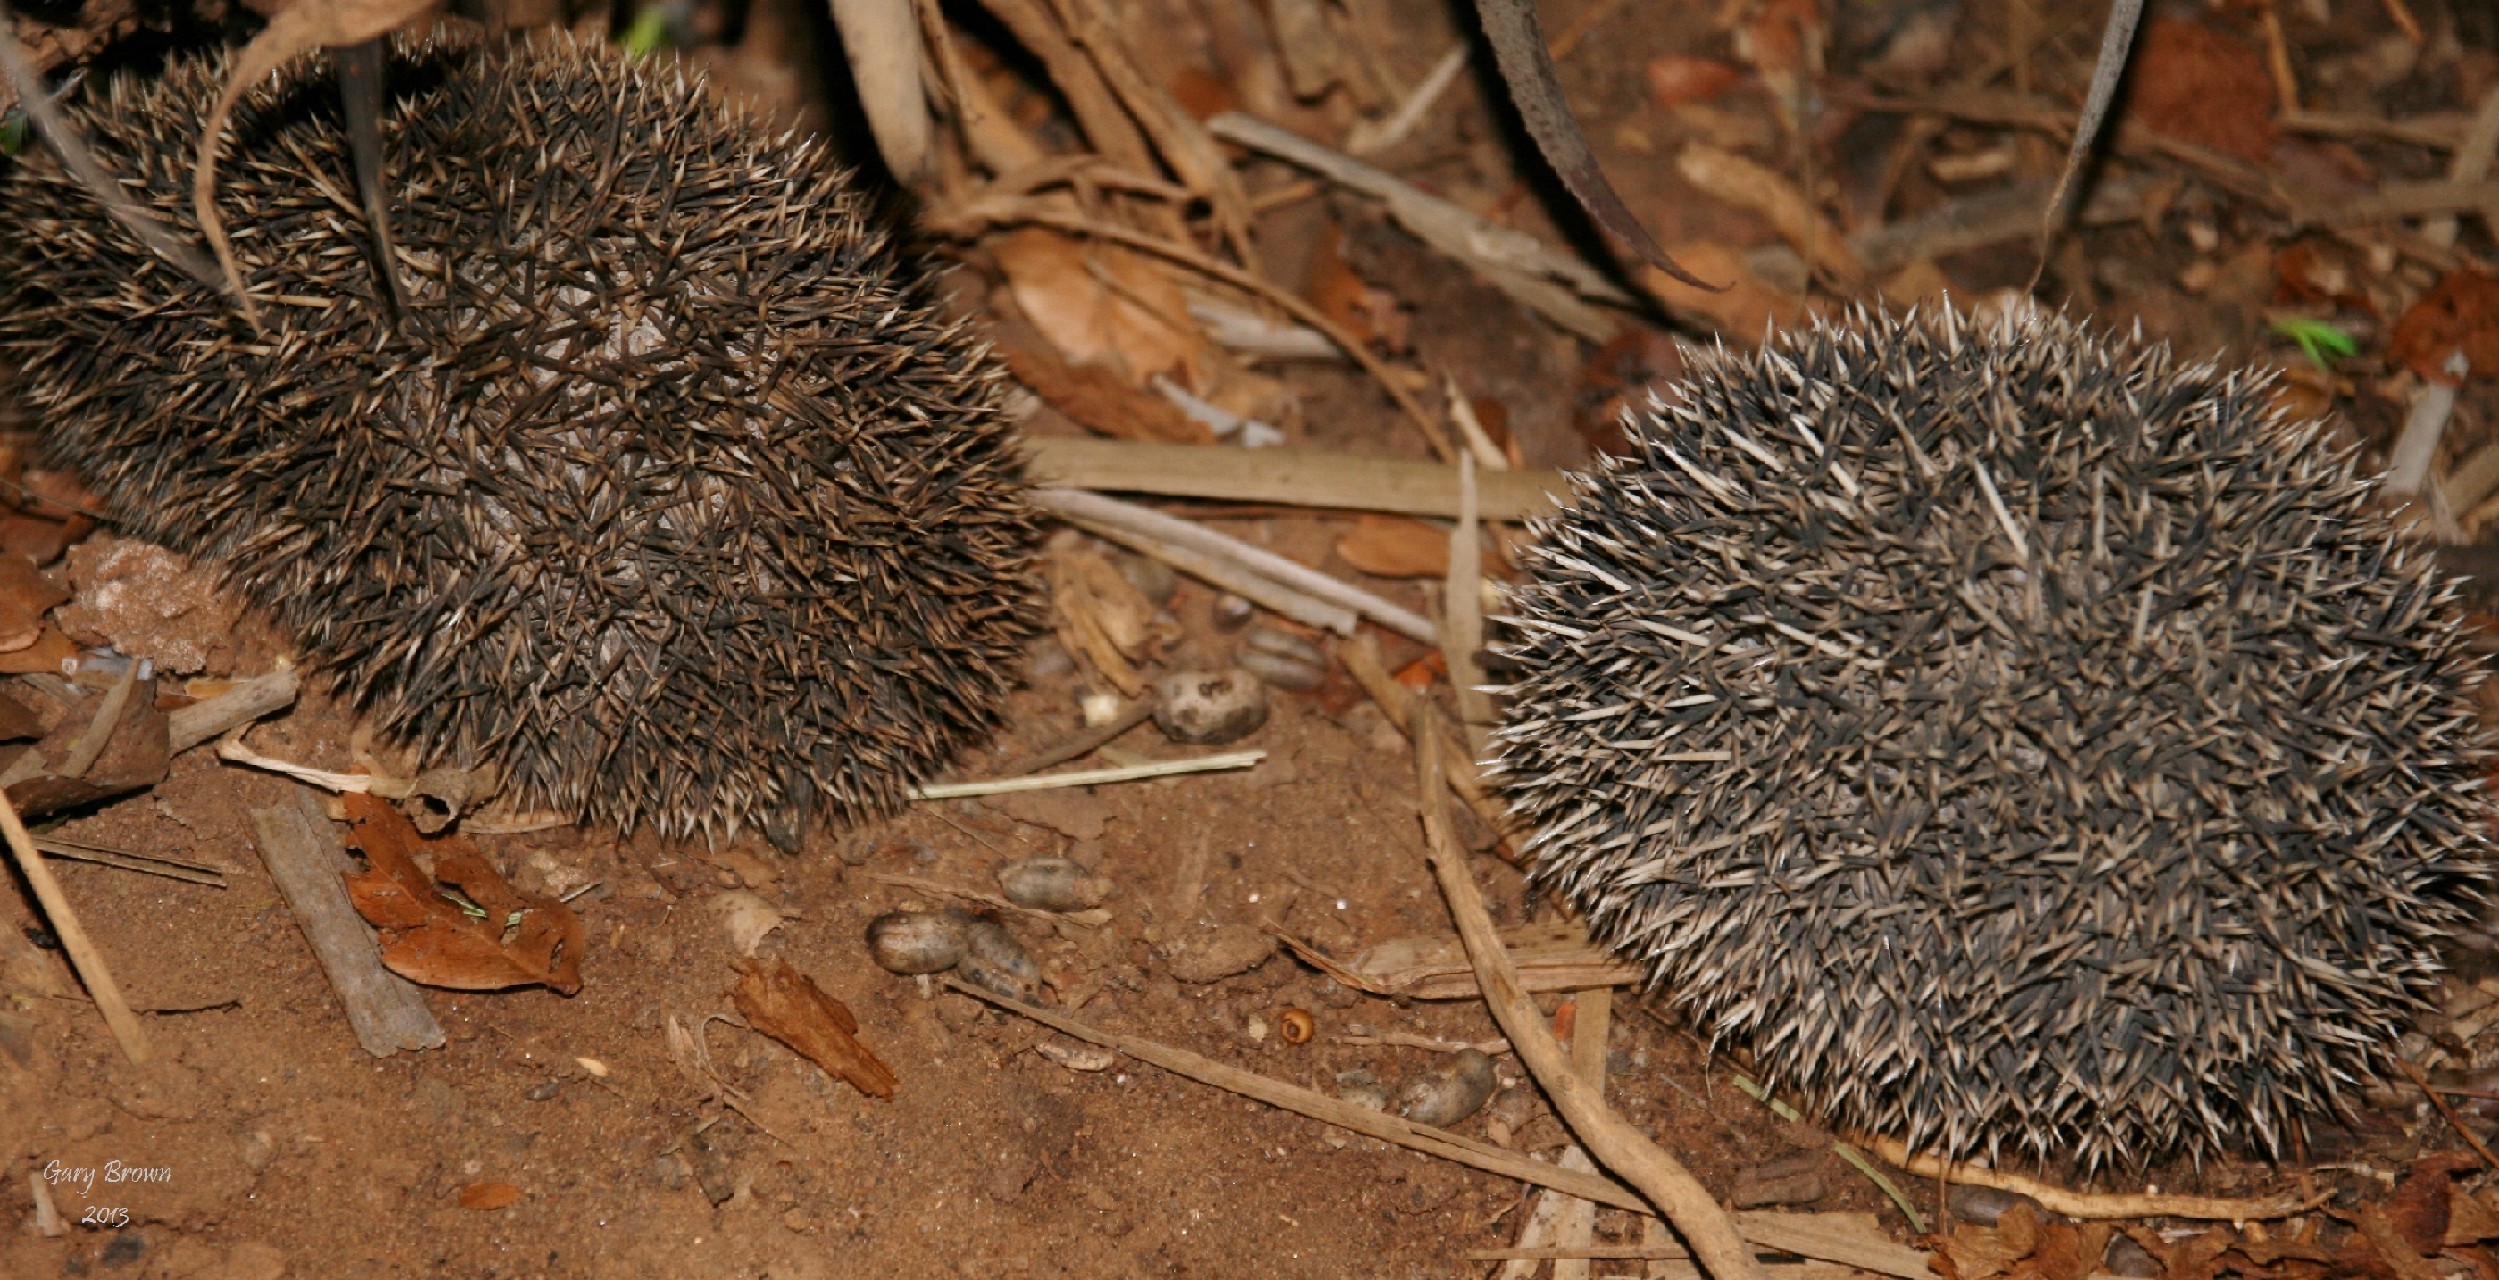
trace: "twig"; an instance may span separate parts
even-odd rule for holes
[[[2424,43],[2424,31],[2404,0],[2382,0],[2382,4],[2389,18],[2412,44],[2419,46]]]
[[[102,952],[94,945],[39,852],[4,790],[0,790],[0,830],[20,871],[32,889],[50,927],[97,1006],[125,1056],[133,1063],[146,1063],[153,1055],[145,1032],[113,978]]]
[[[2343,138],[2379,138],[2439,150],[2451,150],[2457,147],[2467,124],[2459,114],[2441,113],[2397,120],[2353,113],[2295,110],[2284,110],[2278,117],[2278,123],[2285,131]]]
[[[1256,118],[1233,112],[1212,117],[1207,126],[1214,135],[1308,169],[1348,189],[1380,202],[1391,218],[1430,247],[1472,269],[1492,285],[1571,332],[1603,342],[1620,327],[1580,299],[1621,307],[1636,306],[1629,294],[1582,261],[1550,248],[1528,234],[1499,226],[1389,174]]]
[[[1461,40],[1450,49],[1390,116],[1375,124],[1370,121],[1358,122],[1348,133],[1346,150],[1354,156],[1374,155],[1394,147],[1411,135],[1465,67],[1468,54],[1468,44]]]
[[[2477,181],[2490,176],[2495,149],[2499,149],[2499,88],[2487,92],[2451,159],[2447,178],[2457,182]],[[2424,238],[2442,247],[2453,247],[2458,230],[2456,217],[2442,214],[2428,221],[2421,230]],[[2499,234],[2499,221],[2494,221],[2493,206],[2485,205],[2480,211],[2487,228]]]
[[[2087,96],[2076,123],[2066,161],[2042,219],[2041,233],[2043,266],[2046,247],[2060,229],[2073,197],[2074,187],[2115,98],[2143,12],[2143,0],[2114,0],[2110,8]]]
[[[1021,776],[1083,757],[1118,738],[1153,716],[1155,708],[1152,699],[1138,699],[1127,704],[1110,720],[1098,726],[1090,727],[1034,755],[1000,767],[998,773],[1003,777]]]
[[[912,800],[926,801],[1099,785],[1188,774],[1251,768],[1267,756],[1266,750],[1256,749],[1119,767],[1034,776],[933,784],[914,789],[908,794]]]
[[[221,694],[171,712],[168,718],[170,753],[179,753],[292,704],[299,690],[299,677],[293,669],[280,669],[237,683]]]
[[[37,849],[49,857],[85,862],[217,888],[227,888],[224,869],[160,855],[143,854],[38,836],[34,842]]]
[[[1481,541],[1476,516],[1476,469],[1471,455],[1461,455],[1461,513],[1451,532],[1443,608],[1442,646],[1461,719],[1459,730],[1473,758],[1488,755],[1485,735],[1496,716],[1491,696],[1482,690],[1484,675],[1480,659],[1484,638],[1482,599]]]
[[[1680,1164],[1613,1113],[1598,1092],[1571,1070],[1569,1060],[1534,1004],[1524,992],[1464,861],[1441,794],[1437,716],[1430,702],[1418,699],[1415,705],[1418,787],[1429,860],[1476,972],[1488,1006],[1522,1062],[1593,1156],[1640,1190],[1684,1236],[1702,1267],[1717,1280],[1760,1280],[1760,1269],[1730,1216]]]
[[[948,976],[946,987],[1079,1039],[1190,1079],[1322,1122],[1534,1186],[1553,1188],[1601,1204],[1645,1214],[1653,1211],[1638,1194],[1600,1174],[1564,1170],[1481,1141],[1366,1108],[1150,1040],[1092,1026],[1057,1011],[1003,996]],[[1741,1217],[1741,1232],[1765,1249],[1839,1262],[1907,1280],[1933,1280],[1923,1254],[1913,1249],[1844,1235],[1804,1219],[1815,1215],[1756,1213]]]
[[[346,1012],[350,1026],[362,1049],[379,1058],[404,1050],[442,1047],[446,1037],[413,983],[383,967],[375,947],[373,931],[353,909],[342,878],[349,861],[334,824],[325,818],[312,791],[297,787],[293,803],[250,812],[258,852]]]
[[[1139,231],[1024,201],[975,200],[954,214],[929,220],[932,229],[964,236],[985,225],[1038,225],[1081,236],[1108,240],[1162,257],[1271,302],[1304,324],[1324,334],[1370,375],[1441,458],[1454,457],[1454,446],[1436,420],[1432,418],[1386,364],[1317,307],[1260,276],[1214,259],[1190,246]]]
[[[1179,546],[1131,530],[1067,517],[1070,523],[1157,560],[1303,625],[1344,635],[1355,630],[1360,617],[1351,610],[1310,597],[1250,571],[1222,557]]]
[[[1359,634],[1338,647],[1339,662],[1381,709],[1394,728],[1412,740],[1414,733],[1412,706],[1422,696],[1398,683],[1386,669],[1375,639]],[[1444,777],[1450,790],[1496,833],[1506,834],[1510,825],[1507,809],[1487,788],[1473,760],[1462,752],[1442,755]]]
[[[1188,521],[1096,494],[1077,490],[1046,488],[1032,491],[1029,500],[1046,511],[1093,526],[1120,530],[1221,559],[1251,573],[1351,612],[1427,644],[1437,641],[1437,630],[1428,619],[1344,582],[1280,556]]]
[[[1879,1158],[1917,1177],[1948,1177],[1952,1183],[1987,1187],[2027,1196],[2049,1210],[2073,1219],[2098,1220],[2167,1217],[2214,1221],[2260,1221],[2287,1218],[2308,1212],[2330,1197],[2323,1194],[2312,1197],[2289,1194],[2261,1199],[2249,1199],[2161,1194],[2105,1194],[2074,1191],[2026,1176],[1999,1171],[1973,1163],[1945,1161],[1929,1153],[1913,1153],[1896,1137],[1865,1138],[1864,1145]]]
[[[2461,349],[2449,354],[2440,369],[2451,381],[2425,381],[2416,395],[2390,456],[2385,483],[2388,492],[2408,497],[2420,494],[2424,489],[2444,431],[2451,418],[2461,383],[2471,368]]]
[[[1457,516],[1461,495],[1457,468],[1447,464],[1286,449],[1244,450],[1187,445],[1065,437],[1030,437],[1024,442],[1029,470],[1036,484],[1088,490],[1450,518]],[[1511,522],[1552,515],[1571,485],[1559,472],[1511,471],[1478,475],[1478,516],[1485,521]]]
[[[2460,1117],[2438,1091],[2431,1087],[2419,1067],[2408,1059],[2397,1057],[2396,1064],[2410,1078],[2441,1116],[2483,1162],[2486,1168],[2499,1170],[2499,1157],[2495,1157],[2479,1136],[2466,1126]]]
[[[2499,180],[2460,181],[2446,180],[2384,184],[2371,194],[2350,199],[2295,206],[2288,210],[2293,223],[2301,227],[2349,226],[2419,216],[2477,210],[2499,204]]]
[[[278,774],[299,782],[338,794],[363,793],[386,799],[403,799],[412,793],[413,780],[385,775],[324,770],[261,754],[246,745],[239,726],[219,743],[218,757],[229,762]]]
[[[60,777],[74,779],[83,777],[103,753],[129,705],[141,663],[134,660],[126,664],[98,707],[89,723],[72,744],[67,756],[51,771]]]

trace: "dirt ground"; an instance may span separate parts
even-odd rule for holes
[[[814,835],[794,857],[750,836],[714,849],[574,828],[475,839],[518,887],[567,897],[588,930],[580,994],[428,992],[447,1045],[378,1059],[362,1051],[254,846],[250,811],[294,802],[296,784],[191,750],[152,789],[61,821],[49,835],[222,867],[220,888],[55,857],[50,864],[155,1043],[156,1062],[132,1066],[76,984],[22,878],[0,900],[0,1277],[551,1276],[1427,1276],[1496,1274],[1465,1254],[1515,1242],[1533,1189],[1338,1130],[1124,1058],[1095,1071],[1062,1064],[1063,1036],[869,959],[866,925],[884,911],[953,901],[884,876],[987,891],[1006,861],[1065,854],[1108,877],[1106,924],[1004,920],[1078,1017],[1334,1095],[1369,1076],[1393,1088],[1448,1058],[1383,1036],[1475,1043],[1500,1035],[1480,1003],[1363,996],[1282,953],[1203,983],[1175,979],[1174,960],[1224,927],[1283,930],[1342,958],[1387,939],[1449,932],[1417,835],[1413,760],[1405,740],[1332,664],[1315,691],[1277,690],[1249,771],[919,806],[875,828]],[[1758,262],[1784,242],[1765,213],[1696,186],[1676,160],[1698,141],[1819,182],[1831,227],[1859,233],[1995,185],[2053,177],[2062,142],[1966,110],[1887,114],[1850,104],[1940,89],[1975,68],[2069,110],[2087,74],[2103,7],[1909,0],[1720,6],[1553,0],[1548,35],[1590,24],[1561,69],[1602,163],[1666,245]],[[2477,214],[2441,243],[2402,221],[2303,232],[2296,210],[2446,173],[2447,152],[2369,130],[2293,132],[2266,97],[2252,144],[2215,131],[2105,166],[2141,197],[2128,216],[2093,219],[2052,257],[2037,292],[2204,353],[2284,368],[2302,406],[2333,412],[2378,459],[2420,388],[2398,330],[2495,248]],[[1710,336],[1707,313],[1648,314],[1608,346],[1566,333],[1396,229],[1372,207],[1271,162],[1241,159],[1268,274],[1352,322],[1427,387],[1448,371],[1536,468],[1583,463],[1628,395],[1681,367],[1672,339]],[[2499,78],[2499,38],[2483,5],[2414,0],[2411,37],[2376,0],[2172,7],[2155,17],[2220,33],[2224,71],[2262,57],[2273,22],[2317,116],[2434,121],[2453,136]],[[1612,1102],[1725,1200],[1767,1166],[1816,1184],[1790,1207],[1872,1214],[1900,1241],[1915,1234],[1896,1204],[1832,1152],[1832,1135],[1763,1107],[1658,994],[1619,1000],[1606,1045]],[[1421,129],[1372,160],[1496,222],[1612,260],[1545,178],[1477,57]],[[856,1013],[860,1038],[900,1079],[891,1099],[869,1098],[729,1018],[742,924],[761,908],[782,915],[755,953],[788,960]],[[2225,1195],[2307,1176],[2351,1205],[2457,1137],[2427,1110],[2403,1105],[2321,1130],[2303,1166],[2228,1161],[2154,1173],[2165,1186]],[[1309,98],[1264,91],[1315,137],[1380,114],[1466,35],[1466,8],[1432,0],[1334,5],[1383,79]],[[1122,6],[1123,26],[1191,109],[1259,100],[1240,73],[1235,0]],[[842,83],[803,56],[823,23],[765,0],[735,46],[694,53],[726,81],[799,121],[840,121]],[[1425,457],[1376,385],[1347,364],[1277,368],[1293,446]],[[1980,298],[2030,282],[2032,242],[2017,237],[1921,257],[1850,285],[1743,286],[1780,307],[1814,298]],[[1414,579],[1366,575],[1341,552],[1351,514],[1174,508],[1421,609],[1432,599]],[[998,743],[954,770],[969,778],[1073,734],[1086,677],[1054,639],[1039,642]],[[1242,642],[1210,588],[1111,553],[1166,613],[1152,671],[1224,665]],[[239,13],[170,18],[97,5],[45,50],[54,60],[244,29]],[[1546,1160],[1570,1138],[1506,1055],[1492,1103],[1457,1127]],[[311,695],[250,737],[257,751],[326,769],[354,767],[354,725]],[[1035,339],[982,249],[958,246],[957,295],[1010,345]],[[1553,917],[1473,824],[1474,868],[1504,925]],[[2436,474],[2459,476],[2492,439],[2493,395],[2478,377],[2466,386]],[[1809,13],[1828,45],[1818,74],[1759,53],[1766,12]],[[2499,303],[2464,287],[2443,313],[2461,341],[2499,331]],[[2415,1044],[2456,1072],[2486,1071],[2499,1056],[2428,1025]],[[2225,75],[2140,66],[2133,129],[2159,126],[2168,78]],[[2358,347],[2340,360],[2308,361],[2286,320],[2331,322]],[[1001,31],[958,13],[1002,79],[1028,75]],[[1009,106],[1039,138],[1066,134],[1062,109],[1037,89]],[[1803,75],[1810,118],[1802,146],[1780,127],[1782,75]],[[257,675],[283,646],[247,635],[211,674]],[[2009,30],[2055,29],[2018,68],[2001,64]],[[1105,759],[1182,754],[1141,726]],[[1636,1219],[1599,1212],[1597,1243],[1638,1243]],[[699,1036],[717,1078],[689,1070],[671,1027]],[[1704,99],[1667,83],[1715,68],[1734,78]],[[2468,536],[2490,515],[2487,488],[2452,514]],[[1036,434],[1078,432],[1056,405],[1032,413]],[[2390,1274],[2409,1280],[2470,1269],[2454,1256]],[[36,1230],[38,1181],[70,1229]],[[1689,1274],[1613,1260],[1596,1275]],[[1316,1035],[1288,1044],[1287,1011],[1307,1013]],[[1939,51],[1901,34],[1940,20]],[[1393,668],[1423,650],[1387,636]],[[2195,104],[2227,125],[2229,99]]]

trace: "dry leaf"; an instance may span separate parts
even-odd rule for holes
[[[858,1023],[846,1004],[822,991],[810,978],[778,958],[768,961],[740,960],[740,977],[730,994],[737,1009],[754,1029],[782,1043],[870,1096],[885,1098],[893,1095],[897,1082],[893,1072],[857,1039]]]
[[[1659,105],[1668,108],[1716,99],[1740,83],[1746,74],[1737,67],[1713,59],[1684,55],[1668,55],[1651,60],[1646,67],[1646,80],[1651,99]]]
[[[2443,1241],[2448,1246],[2461,1246],[2499,1238],[2499,1211],[2469,1192],[2460,1184],[2449,1181],[2450,1202],[2449,1217]]]
[[[1336,544],[1337,555],[1349,565],[1366,574],[1389,578],[1442,578],[1448,573],[1450,535],[1445,529],[1411,517],[1364,514]]]
[[[1678,158],[1678,170],[1688,182],[1717,199],[1760,213],[1800,256],[1847,282],[1865,279],[1867,268],[1838,227],[1822,215],[1799,187],[1782,174],[1734,152],[1699,142],[1687,146]],[[1725,278],[1700,273],[1705,280],[1720,281]]]
[[[1148,656],[1155,607],[1104,555],[1084,548],[1072,548],[1053,553],[1045,560],[1044,575],[1050,589],[1059,638],[1069,651],[1125,697],[1141,696],[1147,684],[1135,665]]]
[[[993,243],[993,251],[1019,311],[1070,364],[1107,366],[1132,386],[1143,386],[1153,374],[1174,375],[1193,385],[1196,366],[1211,350],[1211,343],[1188,314],[1184,293],[1177,282],[1151,258],[1112,246],[1090,246],[1051,231],[1025,228]]]
[[[2390,333],[2388,359],[2408,367],[2424,378],[2441,384],[2451,381],[2442,369],[2449,355],[2461,349],[2473,375],[2486,379],[2499,376],[2499,279],[2470,269],[2451,272],[2401,316]]]
[[[1001,341],[1001,347],[1013,377],[1059,413],[1086,428],[1114,438],[1165,443],[1211,444],[1213,434],[1164,397],[1136,389],[1106,366],[1069,364],[1048,351]]]
[[[371,869],[345,875],[350,898],[360,915],[383,932],[383,963],[394,972],[419,984],[462,990],[496,990],[539,983],[566,995],[579,991],[584,932],[579,918],[559,900],[515,891],[463,835],[426,840],[387,802],[363,793],[351,793],[340,798],[352,825],[346,841],[365,855]],[[431,857],[434,869],[426,871],[415,856],[420,849]]]
[[[2150,21],[2141,36],[2128,77],[2125,99],[2115,118],[2135,121],[2163,135],[2261,164],[2267,160],[2276,139],[2274,82],[2256,45],[2234,34],[2200,22],[2161,18]]]
[[[30,646],[0,654],[0,674],[61,673],[64,661],[76,659],[80,653],[79,646],[56,628],[47,626]]]
[[[31,559],[20,555],[0,554],[0,653],[13,652],[32,646],[41,636],[44,616],[50,609],[68,600],[71,593],[43,576]]]
[[[524,1197],[521,1189],[512,1183],[503,1181],[481,1181],[463,1186],[458,1193],[458,1203],[464,1209],[486,1211],[501,1209],[516,1203]]]
[[[2448,1231],[2453,1178],[2458,1171],[2475,1166],[2475,1157],[2459,1152],[2439,1152],[2415,1160],[2391,1196],[2383,1204],[2389,1220],[2402,1237],[2422,1256],[2432,1256],[2442,1251]]]
[[[2353,1215],[2354,1230],[2335,1259],[2336,1266],[2371,1280],[2441,1280],[2441,1274],[2416,1248],[2382,1204],[2362,1204]]]
[[[1726,341],[1748,345],[1758,343],[1774,324],[1785,328],[1806,314],[1802,300],[1782,292],[1753,276],[1743,254],[1717,242],[1689,242],[1668,248],[1672,257],[1701,279],[1729,286],[1721,291],[1695,289],[1651,268],[1641,268],[1638,277],[1642,287],[1664,306],[1681,315],[1712,321]]]

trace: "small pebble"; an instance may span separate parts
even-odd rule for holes
[[[1233,743],[1265,724],[1269,710],[1266,688],[1256,676],[1238,668],[1221,671],[1185,671],[1167,677],[1157,689],[1154,721],[1167,738],[1177,742],[1202,745]]]
[[[1365,1110],[1386,1112],[1392,1100],[1390,1090],[1368,1070],[1359,1068],[1336,1075],[1337,1097]]]
[[[1121,555],[1116,558],[1119,573],[1148,601],[1158,606],[1168,603],[1180,585],[1177,573],[1162,561],[1142,555]]]
[[[1828,1194],[1820,1170],[1820,1153],[1802,1152],[1746,1166],[1738,1171],[1728,1199],[1733,1208],[1748,1209],[1815,1204]]]
[[[1471,1047],[1446,1056],[1442,1061],[1409,1079],[1396,1095],[1396,1113],[1419,1124],[1443,1128],[1459,1123],[1479,1110],[1491,1096],[1498,1081],[1491,1057]]]
[[[1035,997],[1043,977],[1039,964],[1004,927],[991,920],[975,918],[965,925],[966,952],[955,969],[965,982],[1013,999],[1029,1001]]]
[[[897,911],[878,916],[868,927],[867,940],[876,964],[889,971],[900,974],[931,974],[954,968],[965,958],[968,946],[964,921],[951,913]]]
[[[1106,1070],[1116,1062],[1116,1055],[1112,1050],[1092,1044],[1053,1040],[1042,1040],[1034,1046],[1035,1051],[1045,1058],[1068,1070],[1086,1073],[1096,1073]]]
[[[1253,927],[1235,924],[1224,926],[1193,939],[1171,959],[1169,971],[1172,977],[1183,983],[1203,985],[1254,969],[1265,963],[1275,952],[1277,943],[1273,936]]]
[[[1099,906],[1108,893],[1111,883],[1070,858],[1038,857],[1019,860],[1000,869],[997,876],[1003,895],[1018,906],[1056,912],[1079,911]]]
[[[1271,1029],[1264,1017],[1253,1013],[1246,1019],[1244,1030],[1247,1039],[1254,1045],[1264,1043]]]
[[[529,1101],[542,1102],[552,1100],[560,1090],[560,1081],[549,1080],[538,1084],[525,1091],[525,1096]]]
[[[1328,664],[1327,655],[1309,640],[1277,628],[1262,625],[1252,627],[1243,633],[1234,661],[1271,685],[1297,692],[1308,692],[1319,688],[1325,681]]]
[[[1256,609],[1252,602],[1241,596],[1227,592],[1217,596],[1212,609],[1212,618],[1215,626],[1222,631],[1237,631],[1246,626],[1255,617]]]
[[[1996,1188],[1965,1184],[1954,1184],[1947,1195],[1954,1218],[1982,1226],[1992,1227],[2016,1205],[2028,1205],[2035,1215],[2041,1212],[2039,1204],[2028,1197]]]

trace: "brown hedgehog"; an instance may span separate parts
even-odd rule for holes
[[[1829,1120],[1957,1155],[2014,1150],[2104,1164],[2277,1144],[2371,1076],[2434,982],[2436,944],[2466,917],[2491,816],[2455,591],[2426,551],[2407,546],[2318,426],[2282,421],[2263,382],[2029,310],[1979,324],[1948,311],[1862,316],[1775,339],[1754,354],[1713,353],[1632,431],[1632,452],[1578,480],[1575,507],[1545,523],[1512,619],[1515,676],[1497,764],[1531,837],[1536,869],[1715,1034],[1750,1043],[1770,1081],[1814,1101]]]
[[[315,67],[251,91],[232,123],[217,196],[263,327],[142,247],[48,156],[29,155],[0,187],[0,348],[19,364],[51,450],[86,475],[128,531],[216,563],[382,731],[429,763],[495,766],[514,805],[715,838],[753,823],[787,846],[811,823],[879,813],[988,729],[1033,620],[1032,540],[995,363],[870,226],[862,198],[818,144],[760,130],[683,72],[568,38],[509,44],[442,37],[394,53],[384,136],[405,309],[382,305],[334,91]],[[225,62],[181,61],[148,83],[119,80],[68,105],[99,158],[157,216],[194,239],[189,164]]]

